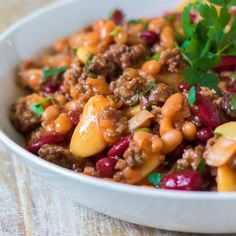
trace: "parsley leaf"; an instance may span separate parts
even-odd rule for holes
[[[155,85],[154,81],[151,81],[147,90],[142,93],[144,94],[148,94],[155,86]]]
[[[42,113],[43,113],[44,109],[41,105],[39,105],[32,103],[34,104],[32,104],[29,106],[30,110],[34,112],[35,113],[37,117],[41,117]]]
[[[232,75],[232,79],[235,80],[236,80],[236,73]]]
[[[119,33],[119,27],[115,27],[114,30],[109,34],[112,36],[117,36]]]
[[[201,70],[197,69],[193,67],[189,67],[184,70],[184,74],[186,82],[192,85],[198,84],[200,86],[205,86],[215,90],[215,91],[219,91],[218,85],[219,81],[219,79],[215,74],[211,73],[207,73]]]
[[[34,112],[36,115],[36,116],[40,117],[42,114],[44,110],[44,109],[41,105],[45,102],[50,101],[48,100],[52,100],[53,103],[55,100],[56,99],[52,96],[48,96],[48,97],[42,99],[35,103],[30,104],[29,109],[30,107],[30,110]]]
[[[145,21],[140,19],[133,19],[128,22],[128,23],[132,25],[141,24],[142,24],[144,30],[146,30],[148,27],[148,22]]]
[[[42,76],[45,78],[52,76],[59,73],[65,72],[68,68],[69,67],[66,66],[62,67],[50,69],[47,69],[42,71]]]
[[[232,98],[231,102],[234,109],[235,111],[236,109],[236,95],[235,93],[232,97]]]
[[[196,98],[196,91],[194,86],[193,85],[189,91],[188,97],[188,101],[191,107],[192,105],[193,107],[194,102],[195,104]]]
[[[154,54],[154,55],[150,57],[146,57],[145,61],[146,60],[147,61],[154,60],[158,60],[156,61],[160,60],[161,56],[161,54],[159,53],[158,53]]]
[[[183,12],[181,16],[181,22],[185,33],[188,38],[189,38],[193,35],[196,30],[196,25],[191,23],[191,20],[190,15],[193,4],[191,3],[186,7],[185,7]]]
[[[148,178],[149,182],[150,182],[155,186],[159,186],[161,182],[161,174],[157,173],[153,173],[149,175]]]
[[[89,52],[88,55],[87,60],[84,66],[84,69],[87,70],[88,70],[89,64],[89,62],[93,59],[94,55],[93,53]]]
[[[148,128],[139,128],[135,130],[137,131],[141,131],[151,133],[151,130]]]
[[[197,167],[197,171],[202,172],[204,172],[206,164],[205,161],[205,159],[202,159],[199,163]]]

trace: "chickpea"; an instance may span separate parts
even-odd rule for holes
[[[113,40],[113,36],[112,38],[111,32],[114,30],[115,26],[114,22],[110,21],[108,21],[101,27],[100,32],[100,36],[103,41],[108,44],[112,42]]]
[[[49,121],[54,120],[58,117],[60,113],[58,108],[54,105],[50,105],[52,106],[47,107],[44,111],[42,115],[42,119],[45,121]]]
[[[55,121],[55,131],[58,133],[62,134],[66,134],[71,130],[73,126],[68,115],[65,113],[61,113],[57,119]]]
[[[95,93],[99,94],[103,94],[105,95],[109,93],[109,89],[108,85],[105,80],[101,79],[87,78],[87,82],[92,88],[94,92]]]
[[[26,84],[28,84],[28,86],[32,89],[37,91],[40,87],[42,75],[42,73],[41,69],[31,69],[27,71],[24,77],[26,78]]]
[[[78,91],[76,87],[77,86],[72,86],[70,89],[70,95],[74,100],[78,99],[79,95]]]
[[[132,68],[127,68],[124,72],[124,74],[128,77],[129,77],[133,78],[138,76],[139,74],[137,70]]]
[[[161,120],[160,125],[160,135],[163,135],[167,132],[175,128],[174,127],[172,120],[168,117],[165,117]]]
[[[53,46],[56,53],[57,51],[58,53],[63,51],[68,45],[68,39],[60,39],[56,40]]]
[[[155,75],[159,73],[162,67],[162,65],[160,61],[152,60],[150,61],[148,61],[143,64],[142,69],[144,71],[148,74],[151,75]]]
[[[118,34],[114,36],[114,40],[116,43],[121,45],[126,43],[128,38],[127,34],[123,28],[119,27],[119,29]]]
[[[100,20],[96,21],[93,25],[93,31],[98,32],[96,33],[100,33],[102,27],[105,25],[106,21],[104,20]]]
[[[65,96],[61,94],[57,94],[56,93],[55,98],[60,105],[63,106],[66,104],[67,100]]]
[[[66,102],[65,107],[66,111],[78,111],[82,110],[83,104],[82,104],[78,101],[71,101],[67,103]]]
[[[190,140],[190,141],[195,139],[197,134],[197,128],[195,124],[193,122],[189,121],[185,121],[182,127],[182,131],[183,135],[186,140]]]
[[[50,133],[54,133],[55,131],[55,122],[52,122],[50,123],[45,126],[45,130]]]
[[[169,26],[165,26],[167,27],[164,27],[160,36],[161,45],[165,48],[167,49],[169,48],[173,48],[175,40],[174,33],[173,29]]]
[[[151,134],[151,133],[146,132],[142,131],[139,131],[135,133],[133,137],[133,140],[136,145],[142,149],[148,154],[150,154],[157,153],[161,151],[164,145],[162,140],[161,140],[159,136]]]
[[[83,45],[86,46],[96,46],[99,42],[99,36],[98,32],[89,32],[84,35]]]
[[[162,18],[156,18],[152,20],[151,20],[150,24],[149,22],[148,30],[156,32],[158,35],[161,32],[162,28],[166,26],[167,24],[166,20],[165,20]]]
[[[89,58],[90,53],[91,54],[94,54],[96,50],[95,49],[94,47],[82,46],[78,48],[77,51],[77,55],[80,61],[84,64],[86,63]]]
[[[180,145],[183,140],[183,136],[181,132],[179,130],[175,129],[174,129],[167,132],[161,137],[163,142],[164,142],[164,149],[161,151],[165,154],[167,154],[173,151]]]
[[[176,93],[174,94],[168,98],[164,105],[162,106],[161,111],[161,112],[163,116],[167,116],[171,118],[172,118],[180,111],[181,111],[184,105],[184,98],[182,94],[180,93]]]

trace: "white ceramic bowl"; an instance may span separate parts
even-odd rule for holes
[[[0,36],[0,139],[5,145],[8,154],[17,156],[17,158],[39,174],[43,176],[55,186],[60,188],[68,197],[88,207],[107,215],[127,221],[148,226],[170,230],[190,232],[209,233],[232,233],[236,232],[236,193],[184,192],[146,189],[139,187],[110,182],[78,174],[45,161],[29,153],[22,147],[24,142],[22,138],[15,130],[9,122],[8,114],[11,103],[15,101],[20,94],[20,89],[15,86],[14,81],[14,76],[15,68],[22,59],[38,55],[56,39],[63,36],[67,36],[77,29],[86,25],[98,19],[106,17],[108,12],[116,7],[120,7],[130,17],[161,15],[166,10],[172,8],[181,2],[180,0],[138,0],[134,1],[120,0],[68,0],[58,2],[41,10],[26,18],[14,25]]]

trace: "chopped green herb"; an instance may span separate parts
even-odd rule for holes
[[[153,173],[149,175],[148,178],[149,182],[150,182],[155,186],[159,186],[161,182],[161,174],[157,173]]]
[[[233,74],[232,77],[233,80],[236,80],[236,74]]]
[[[77,54],[77,48],[71,48],[70,50],[73,56],[76,56]]]
[[[143,92],[143,94],[147,94],[151,92],[150,91],[155,87],[155,82],[153,81],[151,81],[147,90]]]
[[[142,24],[144,30],[146,30],[148,27],[148,22],[145,21],[140,19],[133,19],[129,21],[129,24],[134,25],[138,24]]]
[[[177,20],[177,16],[175,15],[165,15],[164,17],[168,22],[172,24],[176,22]]]
[[[137,92],[137,94],[132,97],[130,102],[129,105],[129,106],[133,106],[138,104],[139,103],[140,93],[141,92]]]
[[[117,36],[119,33],[119,27],[115,27],[114,30],[109,34],[112,36]]]
[[[151,130],[148,128],[139,128],[135,130],[137,131],[141,131],[151,133]]]
[[[231,4],[231,0],[208,0],[209,3],[203,3],[202,1],[198,1],[195,3],[191,3],[186,7],[185,7],[181,17],[181,23],[185,34],[184,39],[178,40],[180,44],[179,47],[181,50],[183,58],[187,61],[189,65],[184,71],[185,81],[193,85],[198,84],[201,86],[206,86],[217,91],[219,91],[218,85],[219,79],[217,75],[210,72],[209,70],[213,68],[220,63],[221,56],[233,55],[236,54],[236,18],[229,26],[231,16],[228,10],[229,4]],[[191,11],[194,10],[202,17],[198,22],[192,23],[191,18]],[[222,6],[219,13],[214,4]]]
[[[42,114],[44,110],[44,108],[40,105],[32,104],[29,106],[31,111],[33,111],[36,115],[36,116],[40,117]]]
[[[87,76],[91,78],[96,78],[96,75],[92,73],[91,73]]]
[[[150,112],[152,111],[152,106],[150,105],[151,106],[146,106],[146,110]]]
[[[154,55],[150,57],[146,57],[145,61],[146,59],[146,61],[155,60],[159,61],[161,57],[161,54],[159,53],[158,53],[154,54]]]
[[[206,163],[205,164],[205,159],[202,159],[199,163],[197,167],[197,171],[202,172],[204,172]]]
[[[69,67],[66,66],[62,67],[50,69],[47,69],[42,71],[42,76],[45,78],[52,76],[59,73],[65,72],[68,68]]]
[[[88,55],[87,60],[84,66],[84,69],[87,70],[88,70],[89,64],[89,62],[93,59],[94,55],[93,53],[89,52]]]
[[[40,117],[42,114],[44,110],[44,108],[40,105],[43,104],[45,102],[49,101],[50,99],[53,103],[55,102],[55,98],[53,96],[49,96],[47,97],[42,99],[35,103],[30,104],[29,109],[30,107],[30,110],[34,112],[36,115],[36,116]]]
[[[196,98],[196,93],[195,88],[193,85],[189,91],[188,97],[188,101],[191,107],[192,105],[193,107],[194,102],[195,104]]]
[[[232,98],[231,102],[234,109],[235,111],[236,109],[236,95],[235,93],[232,97]]]

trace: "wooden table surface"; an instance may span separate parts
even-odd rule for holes
[[[130,236],[147,236],[151,235],[166,236],[186,236],[190,234],[167,232],[167,231],[152,229],[120,221],[92,211],[64,197],[62,193],[53,188],[43,179],[22,165],[17,160],[4,155],[0,152],[0,235],[6,236],[11,235],[35,235],[42,236],[49,235],[56,236],[73,235],[94,236],[98,235],[105,236],[110,236],[115,235],[121,236],[125,235]],[[11,24],[16,20],[31,11],[53,0],[0,0],[0,32]]]

